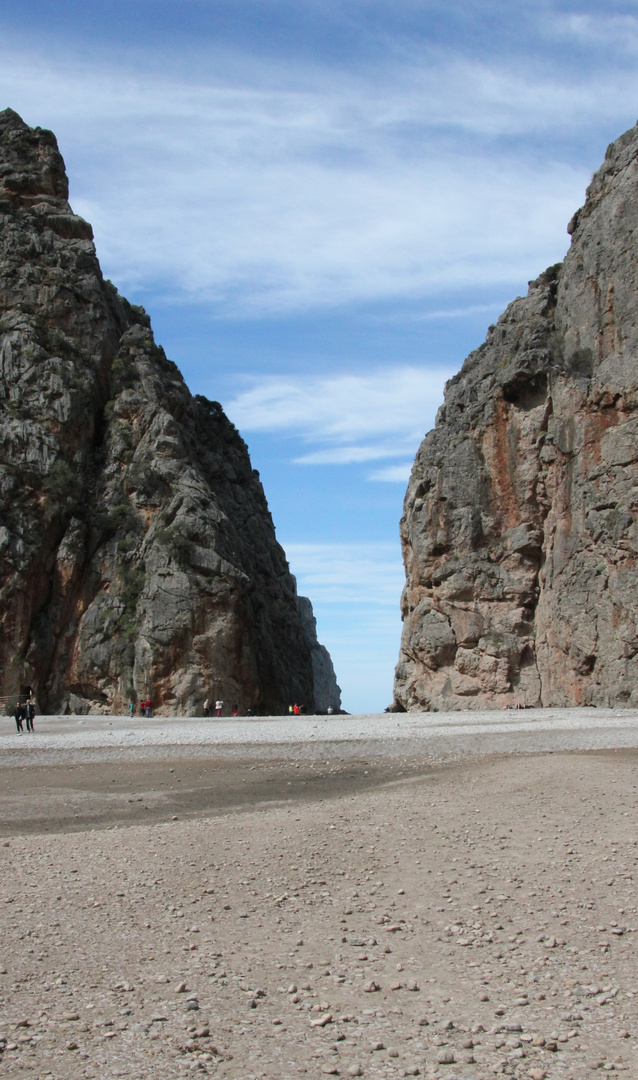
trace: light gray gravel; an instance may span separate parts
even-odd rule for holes
[[[367,714],[329,717],[281,717],[242,719],[154,718],[150,719],[113,716],[37,717],[35,734],[19,736],[10,729],[13,722],[6,717],[0,737],[0,764],[42,761],[71,754],[87,761],[102,757],[155,756],[160,753],[213,753],[217,756],[272,756],[276,754],[314,756],[317,752],[340,757],[364,753],[379,755],[418,753],[434,759],[447,760],[489,753],[525,753],[569,750],[578,751],[638,747],[638,711],[584,708],[454,713]]]

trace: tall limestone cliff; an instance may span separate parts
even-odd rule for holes
[[[638,126],[609,147],[604,164],[591,183],[585,204],[568,225],[573,241],[563,264],[551,268],[530,284],[528,295],[513,302],[448,386],[435,426],[419,448],[407,492],[401,530],[407,581],[402,600],[404,627],[395,685],[396,707],[408,709],[477,709],[514,705],[638,705]]]
[[[52,132],[29,128],[15,112],[0,112],[0,695],[8,695],[33,686],[41,711],[121,711],[131,698],[150,697],[163,713],[197,713],[208,696],[260,712],[282,712],[292,700],[313,704],[313,672],[310,647],[297,611],[296,585],[276,537],[261,484],[251,465],[245,444],[217,404],[189,392],[177,368],[155,343],[145,310],[129,304],[101,274],[88,224],[70,210],[64,165]]]
[[[341,712],[341,689],[338,685],[331,657],[327,649],[318,641],[316,629],[316,622],[311,601],[305,597],[298,597],[298,610],[305,636],[309,644],[313,671],[313,678],[315,709],[317,713],[325,713],[330,709],[337,713]]]

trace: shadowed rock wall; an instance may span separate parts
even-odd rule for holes
[[[586,203],[571,221],[572,244],[565,261],[530,283],[528,295],[513,302],[448,386],[436,424],[418,450],[405,501],[401,533],[407,580],[402,600],[404,627],[394,697],[399,709],[475,709],[508,705],[638,705],[638,127],[614,142],[588,190]]]
[[[337,683],[336,676],[331,658],[327,649],[318,641],[316,629],[316,622],[311,601],[306,597],[298,597],[298,611],[307,641],[309,645],[313,670],[313,685],[315,709],[319,713],[325,713],[330,707],[337,714],[341,709],[341,690]]]
[[[70,210],[64,165],[52,132],[29,128],[13,111],[0,112],[0,694],[14,694],[22,687],[34,687],[41,711],[77,710],[122,711],[130,699],[150,696],[161,712],[198,713],[206,696],[260,712],[283,712],[295,699],[313,705],[313,670],[309,647],[297,611],[296,587],[274,529],[258,476],[252,469],[245,444],[218,404],[190,394],[177,368],[156,345],[145,310],[130,305],[101,274],[89,225]]]

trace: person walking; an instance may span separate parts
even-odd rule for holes
[[[210,703],[208,698],[205,699],[203,706],[203,711],[204,717],[208,718],[210,714]]]
[[[27,732],[34,733],[34,727],[33,722],[35,715],[35,706],[33,701],[29,697],[24,708],[25,712],[26,726]]]
[[[223,700],[216,700],[215,706],[216,712],[217,717],[221,717],[223,708]]]
[[[12,715],[14,717],[16,724],[17,734],[20,735],[23,733],[23,723],[24,715],[23,706],[17,701],[16,707]]]
[[[238,704],[234,704],[232,709],[232,713],[233,717],[237,717],[238,715],[239,708]]]
[[[130,702],[129,705],[129,713],[131,718],[133,718],[135,714],[135,706],[134,702]]]
[[[153,718],[153,706],[150,697],[146,702],[146,714],[147,718]]]

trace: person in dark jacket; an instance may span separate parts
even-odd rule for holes
[[[24,708],[27,732],[33,733],[34,731],[33,721],[35,716],[35,706],[32,699],[28,699]]]
[[[16,707],[12,714],[16,723],[17,732],[20,736],[23,732],[23,721],[25,717],[24,706],[17,702]]]

